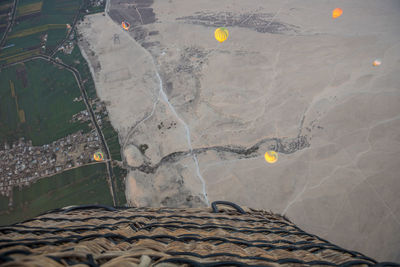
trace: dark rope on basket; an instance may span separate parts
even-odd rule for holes
[[[234,203],[227,201],[215,201],[213,202],[212,202],[211,206],[213,210],[213,213],[218,213],[219,211],[217,207],[217,205],[225,205],[230,206],[236,209],[239,213],[244,214],[246,214],[246,212],[238,205]]]
[[[66,213],[71,211],[85,209],[104,209],[108,211],[118,211],[118,210],[112,207],[103,205],[81,205],[77,206],[74,206],[64,210],[62,210],[62,213]]]
[[[395,263],[391,262],[381,262],[373,266],[376,267],[400,267],[400,264]]]
[[[174,255],[190,256],[203,259],[207,258],[216,257],[231,257],[250,260],[257,260],[274,263],[283,264],[300,264],[308,266],[318,265],[319,266],[323,265],[328,266],[338,266],[343,267],[356,265],[360,265],[364,264],[370,266],[375,266],[369,262],[364,261],[360,260],[353,260],[342,263],[339,265],[331,262],[315,260],[316,261],[305,261],[293,258],[273,259],[263,257],[247,256],[241,256],[233,254],[227,253],[222,253],[205,255],[201,255],[196,253],[188,252],[169,252],[169,254]],[[184,258],[168,258],[156,263],[164,263],[168,262],[173,263],[189,264],[191,266],[271,266],[273,265],[262,264],[258,264],[254,265],[241,262],[233,261],[221,261],[205,263],[206,262],[198,262],[190,259]]]
[[[258,227],[254,229],[238,229],[242,227],[223,226],[216,224],[209,223],[204,225],[196,225],[190,224],[188,225],[184,223],[177,224],[159,223],[149,223],[151,224],[146,224],[135,230],[140,230],[140,229],[149,231],[150,233],[153,229],[163,227],[161,228],[184,229],[221,229],[232,232],[247,233],[253,234],[254,233],[260,233],[275,234],[279,235],[280,234],[284,234],[281,236],[294,235],[303,235],[307,236],[312,237],[311,234],[301,231],[296,231],[284,230],[280,228],[276,228],[276,230],[271,229],[273,228]],[[27,241],[38,240],[30,238],[31,239],[26,239]],[[52,239],[52,237],[49,238],[41,239],[41,241],[47,239]],[[1,240],[0,238],[0,242],[5,241],[11,241],[9,240]],[[78,235],[72,235],[68,237],[77,236]],[[21,240],[17,240],[20,242]]]
[[[307,261],[291,258],[275,259],[253,256],[244,256],[228,253],[218,253],[203,255],[191,252],[175,252],[171,251],[167,254],[174,256],[189,256],[203,259],[219,257],[230,257],[251,260],[261,260],[267,262],[282,264],[288,264],[293,263],[311,265],[319,265],[336,266],[345,267],[365,264],[369,266],[394,266],[392,267],[399,266],[398,264],[389,262],[384,262],[377,264],[372,264],[368,262],[360,260],[352,260],[344,262],[339,265],[330,262],[318,260],[316,261]],[[207,263],[199,262],[185,258],[169,258],[156,263],[168,262],[175,263],[184,263],[189,264],[192,266],[241,266],[271,266],[269,265],[252,265],[245,263],[233,261],[218,261]],[[69,265],[74,265],[80,263],[85,263],[92,267],[96,267],[99,266],[94,259],[92,254],[87,254],[86,257],[88,261],[72,260],[71,260],[70,256],[62,257],[48,256],[50,255],[45,256],[60,263],[63,258]],[[14,259],[6,256],[13,254],[24,254],[28,255],[32,254],[31,252],[22,250],[12,250],[7,252],[0,254],[0,259],[4,262],[12,261]]]
[[[298,228],[293,224],[281,221],[277,221],[266,219],[258,219],[260,220],[252,219],[244,219],[224,217],[212,216],[208,216],[178,215],[158,216],[150,215],[133,215],[129,216],[114,216],[116,217],[108,216],[100,216],[96,217],[92,216],[83,218],[60,218],[42,217],[30,219],[21,223],[25,223],[35,221],[54,221],[58,222],[62,221],[77,222],[82,222],[97,219],[95,220],[100,220],[104,221],[109,220],[118,220],[122,219],[131,220],[137,218],[157,219],[170,218],[174,218],[197,219],[213,219],[233,221],[243,222],[266,223],[270,223],[279,224],[291,227]],[[27,227],[19,224],[14,224],[13,227]],[[328,241],[318,238],[326,243]]]
[[[30,230],[21,230],[17,229],[7,228],[0,229],[0,232],[6,233],[7,232],[15,232],[19,234],[24,234],[28,233],[33,234],[53,234],[61,232],[73,232],[71,233],[90,231],[95,231],[103,229],[115,230],[117,229],[113,227],[109,227],[109,224],[105,224],[92,227],[88,227],[68,228],[69,229],[63,228],[51,227],[47,230],[43,229],[45,228]],[[291,245],[300,245],[315,244],[311,241],[303,241],[293,242],[288,240],[282,239],[269,241],[267,240],[261,240],[249,241],[241,238],[235,237],[229,237],[229,239],[226,238],[214,237],[214,240],[222,242],[218,244],[230,242],[235,242],[240,241],[248,243],[261,243],[268,244],[285,243]],[[195,234],[184,234],[177,237],[180,238],[199,238],[202,236]],[[39,239],[27,238],[23,239],[13,240],[14,242],[33,241]],[[136,228],[133,224],[128,225],[136,232],[141,229]],[[40,240],[48,240],[57,238],[56,236],[52,237],[41,238]],[[124,224],[130,223],[130,221],[123,221],[118,224],[126,223]],[[335,246],[330,243],[325,243],[328,245]]]
[[[183,258],[169,258],[158,262],[161,263],[171,263],[182,264],[186,264],[190,266],[201,267],[222,266],[242,266],[251,267],[261,266],[270,267],[274,265],[268,265],[264,264],[260,265],[261,264],[253,265],[235,261],[223,261],[207,263],[202,262],[198,262],[194,260]]]
[[[11,242],[4,244],[0,245],[0,248],[4,248],[12,246],[21,245],[27,246],[32,248],[37,246],[44,245],[56,245],[66,243],[78,243],[85,240],[89,239],[98,238],[105,238],[117,244],[114,240],[117,239],[122,240],[125,242],[132,243],[132,241],[136,241],[142,239],[149,239],[166,244],[169,244],[158,239],[162,239],[169,238],[175,241],[194,240],[208,241],[218,239],[214,237],[202,238],[189,238],[191,237],[178,238],[171,236],[166,235],[152,236],[143,236],[145,235],[131,237],[129,238],[125,236],[120,234],[115,234],[109,233],[107,234],[95,234],[84,236],[76,235],[62,238],[58,237],[52,238],[57,240],[51,241],[39,240],[37,241],[24,243],[18,242]],[[331,244],[309,244],[297,247],[295,246],[277,246],[270,244],[249,244],[248,242],[244,242],[224,240],[221,244],[226,243],[232,243],[240,245],[245,245],[249,247],[256,247],[264,249],[265,251],[278,250],[284,249],[285,250],[298,251],[300,250],[307,251],[310,249],[316,249],[311,253],[316,253],[321,250],[325,250],[327,249],[349,254],[354,258],[356,258],[370,261],[375,263],[375,261],[371,259],[357,255],[351,251],[346,250]]]

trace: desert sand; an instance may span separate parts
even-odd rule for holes
[[[107,14],[88,15],[79,26],[80,46],[91,65],[99,97],[106,102],[112,124],[118,132],[122,149],[123,163],[129,172],[126,182],[128,204],[134,206],[204,206],[215,200],[228,200],[244,206],[269,210],[286,215],[304,230],[316,234],[348,249],[357,250],[381,261],[400,261],[400,134],[400,22],[398,1],[334,1],[262,0],[247,1],[231,0],[209,1],[166,0],[150,1],[119,0],[109,2]],[[218,43],[212,35],[216,27],[228,27],[230,37],[223,43]],[[263,156],[268,149],[277,151],[280,159],[274,164],[267,163]],[[343,16],[332,20],[331,11],[337,7],[343,8]],[[123,19],[131,24],[129,31],[124,31],[120,24]],[[378,57],[383,64],[376,68],[371,64]]]

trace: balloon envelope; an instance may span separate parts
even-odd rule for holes
[[[97,152],[95,153],[94,153],[93,157],[95,161],[102,161],[104,157],[103,158],[103,153],[101,152]]]
[[[332,12],[332,18],[334,18],[334,19],[342,15],[343,11],[343,10],[339,8],[335,8]]]
[[[128,30],[129,30],[130,24],[129,23],[124,21],[125,22],[121,22],[123,23],[121,24],[123,28],[123,29]]]
[[[374,59],[373,66],[380,66],[382,62],[380,61],[382,60],[377,59],[375,61]]]
[[[228,38],[229,33],[227,29],[223,27],[222,27],[215,29],[215,39],[220,42],[222,43],[223,42]]]
[[[278,160],[278,156],[276,152],[274,151],[267,151],[264,156],[266,161],[269,163],[274,163]]]

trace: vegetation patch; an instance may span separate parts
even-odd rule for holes
[[[2,23],[6,22],[8,17],[8,14],[0,14],[0,22],[0,27],[4,27],[8,25],[5,24],[1,24]]]
[[[37,59],[0,69],[0,150],[6,141],[9,145],[22,137],[32,141],[32,146],[39,146],[50,143],[80,130],[86,133],[94,130],[89,127],[89,122],[71,121],[72,116],[86,109],[76,80],[72,73],[66,69],[41,59]],[[94,204],[113,205],[107,178],[107,171],[105,163],[98,163],[69,170],[56,175],[39,179],[27,186],[12,188],[12,198],[0,196],[0,225],[15,223],[35,216],[48,210],[71,205]],[[70,28],[67,24],[72,26],[76,15],[80,20],[86,14],[104,11],[105,1],[100,6],[97,1],[87,0],[18,0],[17,17],[11,32],[7,34],[5,49],[0,50],[0,66],[20,61],[41,53],[51,54],[66,38]],[[113,160],[121,160],[120,146],[118,136],[108,119],[103,103],[99,102],[88,64],[81,54],[79,48],[72,45],[72,52],[58,51],[54,57],[77,70],[80,74],[90,103],[96,102],[100,107],[95,115],[99,122]],[[121,206],[126,205],[125,188],[125,179],[127,171],[119,166],[118,162],[112,161],[113,175],[112,179],[115,191],[116,205]],[[13,0],[3,0],[0,4],[0,34],[2,27],[7,27],[8,17],[4,15],[12,9]],[[77,41],[74,31],[62,48]]]
[[[0,56],[0,62],[5,62],[8,64],[16,62],[33,56],[36,55],[40,54],[40,50],[41,49],[37,48],[32,50],[22,52],[18,54],[13,55],[4,57],[2,56]]]
[[[0,140],[11,143],[21,137],[32,140],[33,145],[40,145],[47,144],[82,129],[86,132],[90,131],[87,125],[77,122],[72,124],[70,121],[73,115],[87,108],[82,102],[74,102],[73,99],[81,96],[77,83],[72,73],[65,69],[57,68],[46,61],[38,59],[4,69],[0,74]],[[14,91],[14,98],[10,86],[10,80],[13,85]],[[23,113],[19,111],[23,109]]]
[[[17,14],[18,18],[20,16],[31,15],[29,14],[40,12],[40,11],[42,7],[43,3],[42,1],[34,3],[23,5],[18,6],[17,10]]]
[[[142,154],[145,154],[145,152],[148,148],[148,145],[146,144],[142,144],[139,146],[139,150],[140,150]]]
[[[93,99],[97,98],[97,95],[94,82],[92,78],[88,63],[87,62],[83,57],[78,46],[75,46],[71,54],[67,55],[62,52],[61,51],[57,52],[55,56],[62,60],[62,62],[76,69],[77,69],[80,74],[86,90],[89,98]]]
[[[0,6],[0,13],[6,12],[6,13],[13,7],[14,1],[12,0],[2,0]]]
[[[0,51],[0,65],[10,64],[29,57],[38,53],[51,52],[66,38],[68,31],[67,24],[72,25],[81,7],[84,0],[45,0],[41,1],[33,0],[19,0],[17,10],[17,18],[12,28],[12,30],[7,36],[6,41],[4,46],[9,48]],[[7,56],[7,59],[3,59]],[[32,52],[28,51],[35,50]]]
[[[97,98],[95,87],[91,74],[89,67],[86,61],[83,57],[80,51],[78,46],[75,46],[71,54],[67,55],[60,51],[55,55],[60,59],[66,64],[70,65],[78,70],[82,78],[86,90],[89,98],[93,99]],[[110,151],[111,156],[113,160],[121,160],[121,148],[119,143],[118,134],[114,129],[109,121],[108,117],[102,116],[102,130]]]
[[[113,169],[114,179],[113,178],[114,183],[114,187],[116,196],[115,195],[116,201],[116,205],[119,206],[125,206],[127,202],[126,200],[125,191],[125,178],[127,175],[127,171],[117,166],[116,165]]]
[[[6,225],[22,221],[31,218],[49,210],[72,205],[95,204],[99,204],[112,206],[113,204],[108,184],[106,179],[107,175],[105,164],[99,163],[66,171],[60,174],[38,180],[28,187],[14,188],[13,193],[13,202],[11,207],[8,206],[8,198],[4,197],[0,197],[0,225]]]
[[[8,10],[12,8],[13,4],[13,1],[11,0],[3,0],[2,3],[1,5],[0,3],[0,11]]]
[[[13,34],[14,35],[9,36],[10,39],[27,36],[28,35],[36,34],[37,33],[47,31],[51,29],[66,29],[66,25],[64,24],[46,24],[48,25],[43,25],[36,27],[27,29]]]
[[[103,120],[103,124],[102,131],[108,145],[108,147],[110,151],[111,157],[113,160],[117,160],[121,161],[121,151],[120,153],[121,148],[120,146],[117,132],[114,129],[111,124],[108,120]]]
[[[6,29],[9,21],[9,14],[12,9],[13,5],[13,1],[11,0],[3,0],[1,1],[0,2],[0,37],[1,39],[4,34]]]

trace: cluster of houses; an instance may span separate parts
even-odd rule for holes
[[[60,139],[51,143],[40,146],[33,146],[31,141],[21,138],[16,142],[10,145],[5,142],[4,149],[0,149],[0,195],[6,196],[10,196],[12,188],[18,186],[27,186],[34,181],[40,178],[53,175],[75,167],[94,162],[93,154],[101,149],[101,143],[96,131],[94,130],[88,133],[78,132]]]

